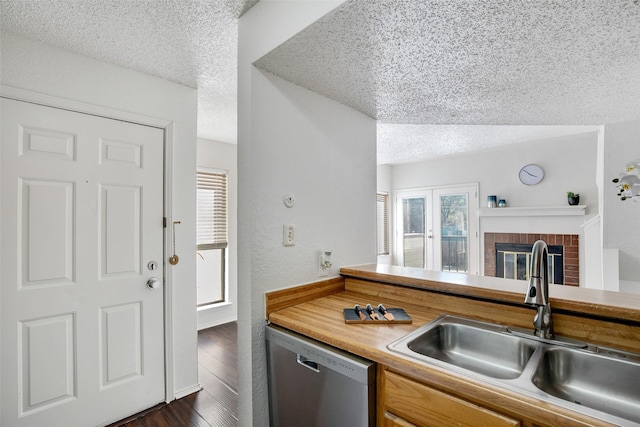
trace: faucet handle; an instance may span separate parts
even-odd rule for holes
[[[544,280],[539,277],[534,277],[530,277],[530,278],[524,302],[532,305],[539,306],[548,304],[548,298],[546,294],[545,289],[548,293],[548,284],[546,290],[544,284]]]

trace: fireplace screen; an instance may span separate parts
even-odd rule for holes
[[[496,243],[496,277],[500,277],[519,280],[529,280],[530,262],[532,246],[534,246],[530,244]],[[563,250],[563,246],[552,246],[548,246],[549,258],[548,262],[550,283],[562,285],[564,281]]]

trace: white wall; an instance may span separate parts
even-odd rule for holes
[[[598,198],[596,180],[597,131],[584,134],[509,145],[498,148],[438,158],[430,161],[397,165],[393,166],[392,178],[394,189],[400,189],[474,182],[479,182],[480,186],[479,198],[481,207],[485,207],[488,195],[496,195],[507,200],[509,206],[562,206],[567,204],[566,191],[572,191],[581,195],[580,204],[588,205],[588,215],[597,215]],[[518,173],[521,167],[530,163],[536,163],[542,166],[546,175],[540,184],[533,186],[523,185],[518,179]]]
[[[391,176],[386,181],[392,183],[393,190],[479,182],[479,203],[481,208],[486,207],[487,195],[494,195],[507,200],[508,206],[514,207],[541,206],[567,206],[567,190],[580,194],[580,205],[587,205],[587,216],[523,217],[480,217],[480,248],[484,246],[483,234],[487,232],[583,234],[582,224],[589,218],[598,214],[598,189],[596,181],[596,170],[598,131],[581,134],[529,142],[439,158],[428,161],[396,165],[392,166]],[[537,163],[543,167],[546,175],[540,184],[533,186],[523,185],[518,178],[520,168],[529,163]],[[584,283],[584,263],[581,263],[581,283]],[[480,266],[482,275],[484,262],[481,249]],[[580,242],[581,258],[584,254],[584,241]]]
[[[239,417],[241,426],[268,426],[266,361],[264,339],[265,315],[264,292],[318,280],[318,257],[320,249],[329,248],[333,251],[333,265],[330,275],[337,275],[339,266],[375,262],[376,125],[374,120],[335,102],[256,69],[251,63],[342,2],[302,1],[261,1],[240,19],[239,48],[239,249],[238,260],[239,312]],[[283,226],[287,222],[296,226],[296,244],[292,247],[282,246]],[[297,198],[294,208],[286,208],[281,199],[290,192]]]
[[[603,245],[605,249],[618,249],[620,286],[622,291],[640,293],[640,203],[629,201],[622,201],[617,197],[615,186],[611,181],[620,175],[626,163],[640,158],[640,120],[628,122],[605,125],[604,136],[605,155],[604,164],[603,235]]]
[[[173,377],[168,378],[169,394],[180,396],[197,390],[197,353],[195,263],[195,211],[196,127],[197,94],[195,90],[160,79],[92,59],[7,33],[1,33],[2,62],[1,76],[3,85],[88,105],[94,111],[102,111],[110,115],[118,111],[160,119],[170,122],[168,135],[173,141],[170,184],[173,191],[170,195],[169,224],[173,219],[181,221],[177,234],[177,252],[180,257],[180,263],[167,269],[167,277],[172,287],[171,292],[172,309],[168,321],[172,328],[171,345],[173,356]]]
[[[199,138],[197,142],[197,167],[202,167],[225,170],[227,171],[228,187],[228,247],[226,252],[227,260],[226,278],[227,282],[227,301],[228,302],[198,309],[198,330],[237,320],[237,191],[238,185],[237,162],[237,145]]]

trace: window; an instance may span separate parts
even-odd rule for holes
[[[377,255],[389,255],[389,232],[388,209],[388,201],[389,197],[388,193],[377,193],[376,201],[377,211],[377,231],[376,235],[377,245]]]
[[[198,283],[197,304],[201,306],[225,301],[226,275],[226,249],[228,245],[227,232],[227,173],[223,172],[207,170],[198,170],[197,175],[197,243],[198,265],[197,279]]]

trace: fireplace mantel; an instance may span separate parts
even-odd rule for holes
[[[519,217],[546,216],[584,216],[586,212],[586,205],[578,205],[574,206],[544,206],[540,207],[536,206],[522,207],[507,207],[485,208],[480,208],[477,214],[481,217],[502,217],[515,216]]]

